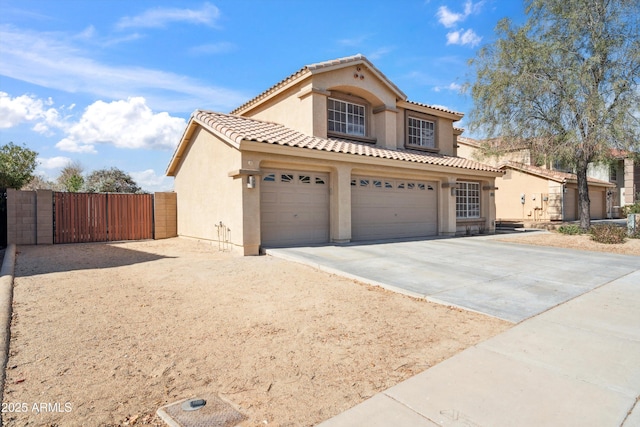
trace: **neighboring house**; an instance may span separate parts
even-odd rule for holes
[[[567,172],[567,168],[560,164],[552,163],[549,168],[534,165],[530,151],[525,148],[513,150],[498,157],[492,157],[484,159],[486,163],[505,171],[505,175],[496,179],[496,220],[539,221],[573,221],[579,219],[578,208],[577,179],[575,174]],[[602,180],[597,167],[590,166],[588,180],[591,219],[599,219],[617,217],[620,213],[619,205],[616,196],[621,191],[616,189],[617,181],[610,181],[608,174]],[[460,137],[458,141],[458,154],[462,157],[473,159],[483,159],[481,141]]]
[[[228,114],[198,110],[194,112],[167,169],[167,175],[174,176],[178,207],[178,235],[214,241],[223,239],[247,255],[258,254],[261,247],[449,235],[465,232],[469,227],[490,232],[495,229],[494,183],[502,171],[481,163],[456,156],[456,140],[461,131],[452,126],[463,114],[407,100],[406,95],[364,56],[358,55],[306,66]]]
[[[611,164],[589,165],[588,175],[594,178],[611,182],[615,185],[615,189],[611,197],[611,203],[615,217],[619,213],[619,207],[631,205],[640,200],[640,162],[634,159],[626,152],[618,150],[613,150],[612,155],[614,160]]]

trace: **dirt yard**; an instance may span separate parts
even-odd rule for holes
[[[312,425],[338,414],[377,393],[453,355],[510,327],[508,322],[407,297],[271,257],[240,257],[218,251],[218,247],[183,239],[112,244],[88,244],[18,247],[14,292],[14,311],[2,417],[6,426],[165,425],[154,413],[160,406],[179,400],[214,393],[234,403],[248,418],[244,426],[291,426]]]
[[[503,240],[517,243],[559,247],[583,250],[640,256],[640,239],[627,239],[625,243],[621,244],[605,244],[596,242],[591,239],[590,235],[564,235],[555,231],[549,232],[533,231],[529,232],[506,235]]]

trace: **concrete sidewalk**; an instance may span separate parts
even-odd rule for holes
[[[572,426],[589,427],[640,427],[640,283],[640,271],[635,271],[519,324],[506,332],[466,350],[410,379],[374,396],[361,404],[321,424],[321,427],[370,426],[418,427],[422,426],[509,427]]]

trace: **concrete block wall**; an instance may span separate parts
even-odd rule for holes
[[[53,194],[52,190],[21,191],[13,189],[7,189],[7,243],[19,245],[40,245],[53,244]],[[154,201],[155,239],[163,239],[177,236],[177,195],[173,192],[162,192],[154,194]]]
[[[53,244],[53,191],[49,190],[37,190],[36,195],[36,234],[37,238],[36,240],[38,245],[48,245]]]
[[[158,192],[154,194],[154,224],[155,228],[154,233],[155,239],[163,239],[177,236],[177,193],[173,192]]]
[[[36,226],[37,222],[36,215],[36,191],[20,191],[13,189],[7,189],[7,244],[26,245],[37,244],[37,233]]]

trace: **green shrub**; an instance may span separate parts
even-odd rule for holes
[[[575,224],[569,224],[567,225],[563,225],[558,228],[558,232],[562,234],[569,235],[575,235],[582,234],[583,232],[579,225]]]
[[[600,243],[609,244],[617,244],[624,243],[627,236],[627,232],[626,228],[620,227],[616,225],[612,224],[602,224],[600,225],[592,226],[590,230],[591,238],[595,241]]]
[[[640,214],[640,201],[636,201],[633,205],[629,205],[625,206],[622,207],[622,213],[624,217],[626,217],[630,214]]]

